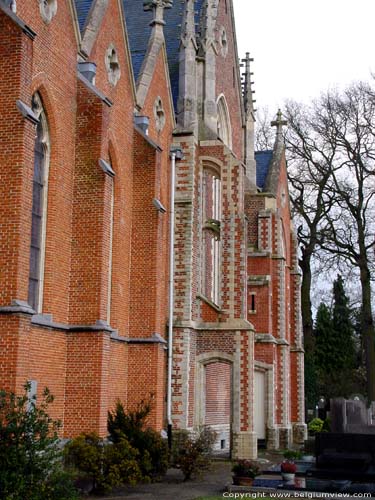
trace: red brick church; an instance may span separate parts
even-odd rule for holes
[[[27,380],[38,394],[47,385],[56,398],[50,413],[62,421],[62,436],[69,437],[88,430],[106,435],[107,414],[119,398],[129,410],[153,393],[151,423],[158,431],[169,426],[191,430],[205,424],[218,431],[216,450],[231,451],[233,457],[255,457],[262,441],[272,450],[304,441],[304,374],[299,298],[299,276],[295,237],[290,213],[281,114],[275,119],[276,139],[273,151],[254,152],[254,116],[249,55],[244,60],[242,85],[237,51],[232,0],[34,0],[0,0],[0,282],[0,388],[19,391]]]

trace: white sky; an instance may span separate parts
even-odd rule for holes
[[[318,96],[320,92],[334,86],[341,86],[356,80],[369,80],[371,71],[375,73],[375,0],[233,0],[234,4],[239,54],[242,59],[247,50],[253,58],[252,68],[256,103],[255,107],[259,109],[268,106],[271,116],[286,98],[291,98],[300,101],[308,101],[310,97]]]

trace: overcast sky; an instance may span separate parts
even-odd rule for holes
[[[329,87],[347,84],[354,80],[369,79],[371,71],[375,73],[375,0],[234,0],[238,47],[241,58],[247,50],[254,58],[253,69],[254,73],[256,108],[268,106],[271,114],[288,98],[307,101]]]

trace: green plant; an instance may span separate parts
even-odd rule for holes
[[[111,439],[115,444],[124,435],[131,445],[139,451],[139,463],[143,475],[153,478],[160,476],[166,473],[168,465],[168,449],[167,444],[156,431],[147,427],[147,418],[151,410],[152,404],[152,397],[146,401],[142,400],[135,411],[125,412],[123,405],[120,401],[117,402],[115,410],[108,415],[108,429]]]
[[[212,451],[213,445],[216,439],[216,433],[207,426],[203,426],[194,434],[190,434],[185,431],[175,432],[173,438],[175,440],[173,452],[174,456],[174,462],[183,472],[185,481],[189,480],[193,475],[203,471],[205,469],[209,468],[211,462],[209,456]]]
[[[309,422],[308,425],[308,431],[313,435],[322,432],[324,421],[319,418],[315,418]]]
[[[138,451],[132,447],[124,436],[121,436],[115,444],[104,440],[94,433],[89,434],[82,434],[68,443],[65,449],[66,461],[67,465],[75,470],[84,477],[88,478],[92,481],[94,491],[99,492],[110,492],[114,487],[126,484],[135,484],[143,478],[137,459],[139,455]]]
[[[53,397],[47,388],[43,392],[41,403],[37,402],[36,395],[30,396],[31,384],[25,384],[23,394],[19,396],[12,392],[0,391],[0,498],[7,500],[41,500],[52,500],[56,499],[65,500],[77,498],[70,476],[62,470],[62,455],[58,445],[58,437],[57,432],[61,423],[52,419],[47,412],[48,407],[53,401]]]
[[[322,428],[322,432],[330,432],[331,430],[331,421],[329,417],[328,417],[324,420]]]
[[[296,460],[300,460],[302,456],[302,452],[298,450],[285,450],[283,453],[284,458],[291,461]]]
[[[243,460],[239,460],[233,465],[232,470],[232,471],[236,476],[241,477],[255,478],[256,476],[260,474],[260,470],[258,465],[256,463],[249,460],[241,459]]]

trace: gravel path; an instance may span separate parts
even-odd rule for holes
[[[222,495],[226,484],[231,481],[231,463],[228,461],[214,461],[210,471],[195,479],[184,482],[182,472],[176,469],[170,469],[162,482],[123,488],[102,499],[103,500],[118,500],[122,499],[131,500],[193,500],[201,496],[205,496]]]

